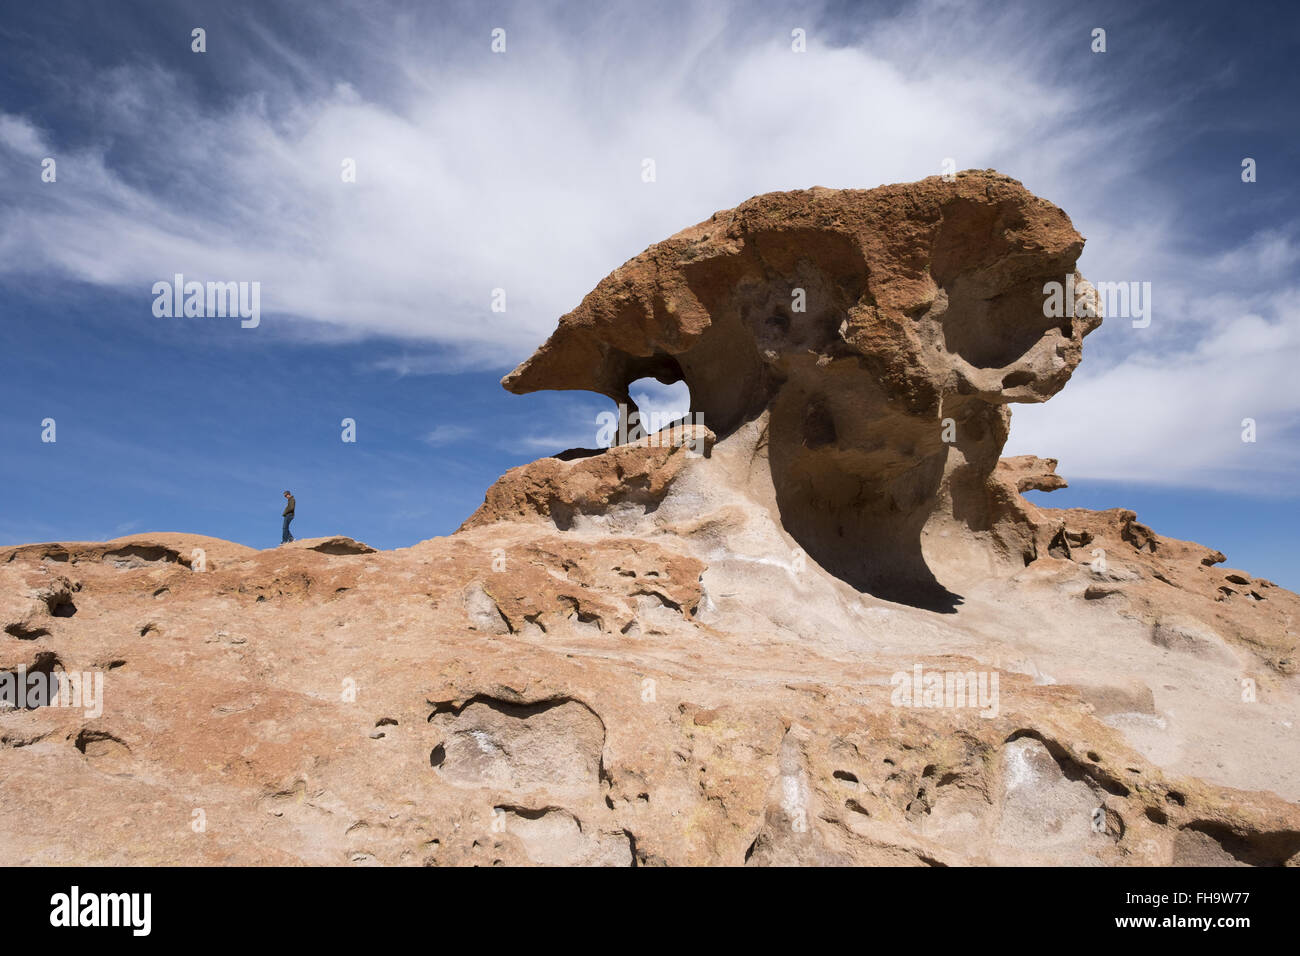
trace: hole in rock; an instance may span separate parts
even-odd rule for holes
[[[50,631],[46,628],[38,625],[30,625],[24,622],[15,622],[5,626],[5,632],[10,635],[21,640],[33,640],[49,635]]]
[[[188,566],[188,560],[182,561],[179,551],[162,546],[144,545],[127,545],[105,553],[102,558],[103,563],[108,564],[120,569],[136,569],[164,563],[181,563]]]
[[[604,724],[591,708],[572,698],[563,697],[523,704],[477,695],[460,706],[436,716],[434,723],[445,733],[441,744],[432,752],[430,761],[444,780],[455,785],[475,787],[490,786],[515,791],[543,788],[551,790],[598,791],[602,777],[601,756],[605,737]]]
[[[1284,866],[1300,852],[1300,832],[1292,830],[1259,831],[1246,828],[1236,829],[1218,821],[1201,820],[1191,823],[1180,831],[1174,843],[1174,866],[1236,865],[1259,866]]]
[[[809,448],[817,448],[836,443],[837,433],[833,416],[823,400],[815,400],[805,409],[801,426],[801,431],[804,445]]]
[[[68,598],[61,598],[52,603],[50,610],[53,616],[61,618],[69,618],[73,616],[77,613],[77,606]]]
[[[89,757],[115,756],[128,754],[131,750],[122,739],[111,733],[103,730],[81,729],[74,742],[76,749]]]
[[[1114,778],[1101,766],[1085,765],[1076,761],[1061,743],[1031,729],[1021,729],[1008,736],[1004,742],[1008,744],[1023,738],[1031,738],[1041,743],[1058,765],[1062,774],[1070,781],[1083,781],[1096,786],[1113,796],[1126,797],[1131,793],[1129,788]]]
[[[625,435],[630,442],[642,436],[651,435],[686,418],[691,412],[691,392],[681,376],[681,371],[675,360],[670,360],[661,370],[663,377],[642,377],[630,382],[627,388],[629,401],[625,403],[628,415]],[[622,436],[616,435],[609,440],[611,444],[618,443]]]

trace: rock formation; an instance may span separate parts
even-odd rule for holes
[[[994,172],[861,191],[812,190],[760,196],[652,247],[607,277],[504,384],[509,390],[591,389],[633,409],[627,386],[645,375],[689,384],[693,423],[606,449],[573,450],[510,470],[454,535],[387,552],[336,536],[261,551],[194,535],[147,535],[108,542],[27,545],[0,550],[0,860],[6,863],[835,864],[929,865],[1035,863],[1295,865],[1300,862],[1300,763],[1295,746],[1297,595],[1223,564],[1222,553],[1158,535],[1129,512],[1043,509],[1022,494],[1064,487],[1051,459],[1000,459],[1014,401],[1044,401],[1066,384],[1100,315],[1075,265],[1083,243],[1063,212]],[[104,689],[96,707],[5,696],[21,673],[69,693],[99,673]],[[1069,279],[1078,299],[1063,319],[1044,316],[1043,285]]]
[[[628,385],[641,377],[687,382],[694,411],[721,439],[762,418],[767,462],[782,525],[821,566],[854,586],[914,603],[947,599],[920,553],[923,531],[954,522],[989,531],[996,517],[990,480],[1007,435],[1010,402],[1043,402],[1063,386],[1081,358],[1082,339],[1101,322],[1092,289],[1074,270],[1084,242],[1065,214],[1004,175],[963,173],[950,183],[939,179],[867,191],[817,189],[760,196],[657,244],[612,273],[566,317],[542,349],[502,381],[511,392],[587,388],[631,407]],[[1061,319],[1044,314],[1044,284],[1077,281],[1078,301]]]

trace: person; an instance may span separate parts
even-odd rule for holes
[[[283,513],[282,544],[294,541],[294,539],[290,532],[290,524],[295,515],[295,499],[289,490],[286,490],[282,493],[286,500],[286,505]]]

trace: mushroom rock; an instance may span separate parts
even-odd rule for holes
[[[629,384],[645,376],[689,386],[693,419],[709,427],[719,441],[754,441],[767,468],[782,528],[823,568],[863,592],[935,609],[949,609],[958,598],[937,582],[923,544],[944,539],[929,551],[951,553],[975,543],[1015,565],[1032,538],[1017,503],[994,473],[1008,433],[1011,402],[1043,402],[1062,388],[1080,361],[1083,338],[1101,323],[1095,291],[1074,269],[1084,241],[1061,209],[1031,194],[1018,181],[992,171],[973,171],[869,190],[811,189],[760,195],[654,245],[607,276],[558,326],[543,347],[502,380],[505,389],[520,394],[549,388],[596,391],[631,409]],[[1048,283],[1071,291],[1069,308],[1049,307]]]

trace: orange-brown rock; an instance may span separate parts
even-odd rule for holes
[[[1295,668],[1297,595],[1223,564],[1223,553],[1160,536],[1129,512],[1042,509],[1021,493],[1064,487],[1051,458],[1000,459],[1011,401],[1043,401],[1066,382],[1096,317],[1045,321],[1041,286],[1071,276],[1082,243],[1062,212],[996,173],[976,173],[865,192],[816,190],[759,197],[655,246],[605,280],[507,382],[508,388],[590,388],[620,401],[636,376],[684,377],[706,422],[605,450],[577,450],[510,470],[456,534],[385,552],[338,535],[261,551],[194,535],[160,534],[97,542],[0,548],[0,862],[8,864],[873,864],[1295,865],[1300,862],[1300,689]],[[19,676],[56,691],[45,701],[17,693]]]
[[[1294,593],[1239,570],[1214,566],[1226,560],[1222,553],[1198,544],[1164,537],[1138,522],[1135,512],[1121,508],[1098,512],[1082,509],[1048,510],[1021,499],[1017,511],[1030,528],[1024,557],[1039,575],[1049,566],[1057,569],[1056,587],[1078,592],[1084,600],[1110,602],[1120,614],[1151,627],[1151,639],[1161,646],[1191,654],[1217,654],[1225,641],[1248,651],[1270,669],[1287,676],[1300,673],[1299,637],[1295,623],[1300,617],[1300,599]],[[1024,458],[1007,460],[997,470],[1010,498],[1012,481],[1022,491],[1028,486],[1046,492],[1065,485],[1054,473],[1055,462],[1049,460],[1044,475],[1030,476],[1033,469]]]
[[[605,450],[575,449],[562,457],[546,458],[512,469],[488,489],[484,503],[461,527],[460,531],[501,520],[548,519],[558,530],[569,530],[577,516],[602,515],[628,508],[641,512],[658,505],[690,456],[708,454],[714,443],[714,434],[703,426],[690,425],[651,436]]]

